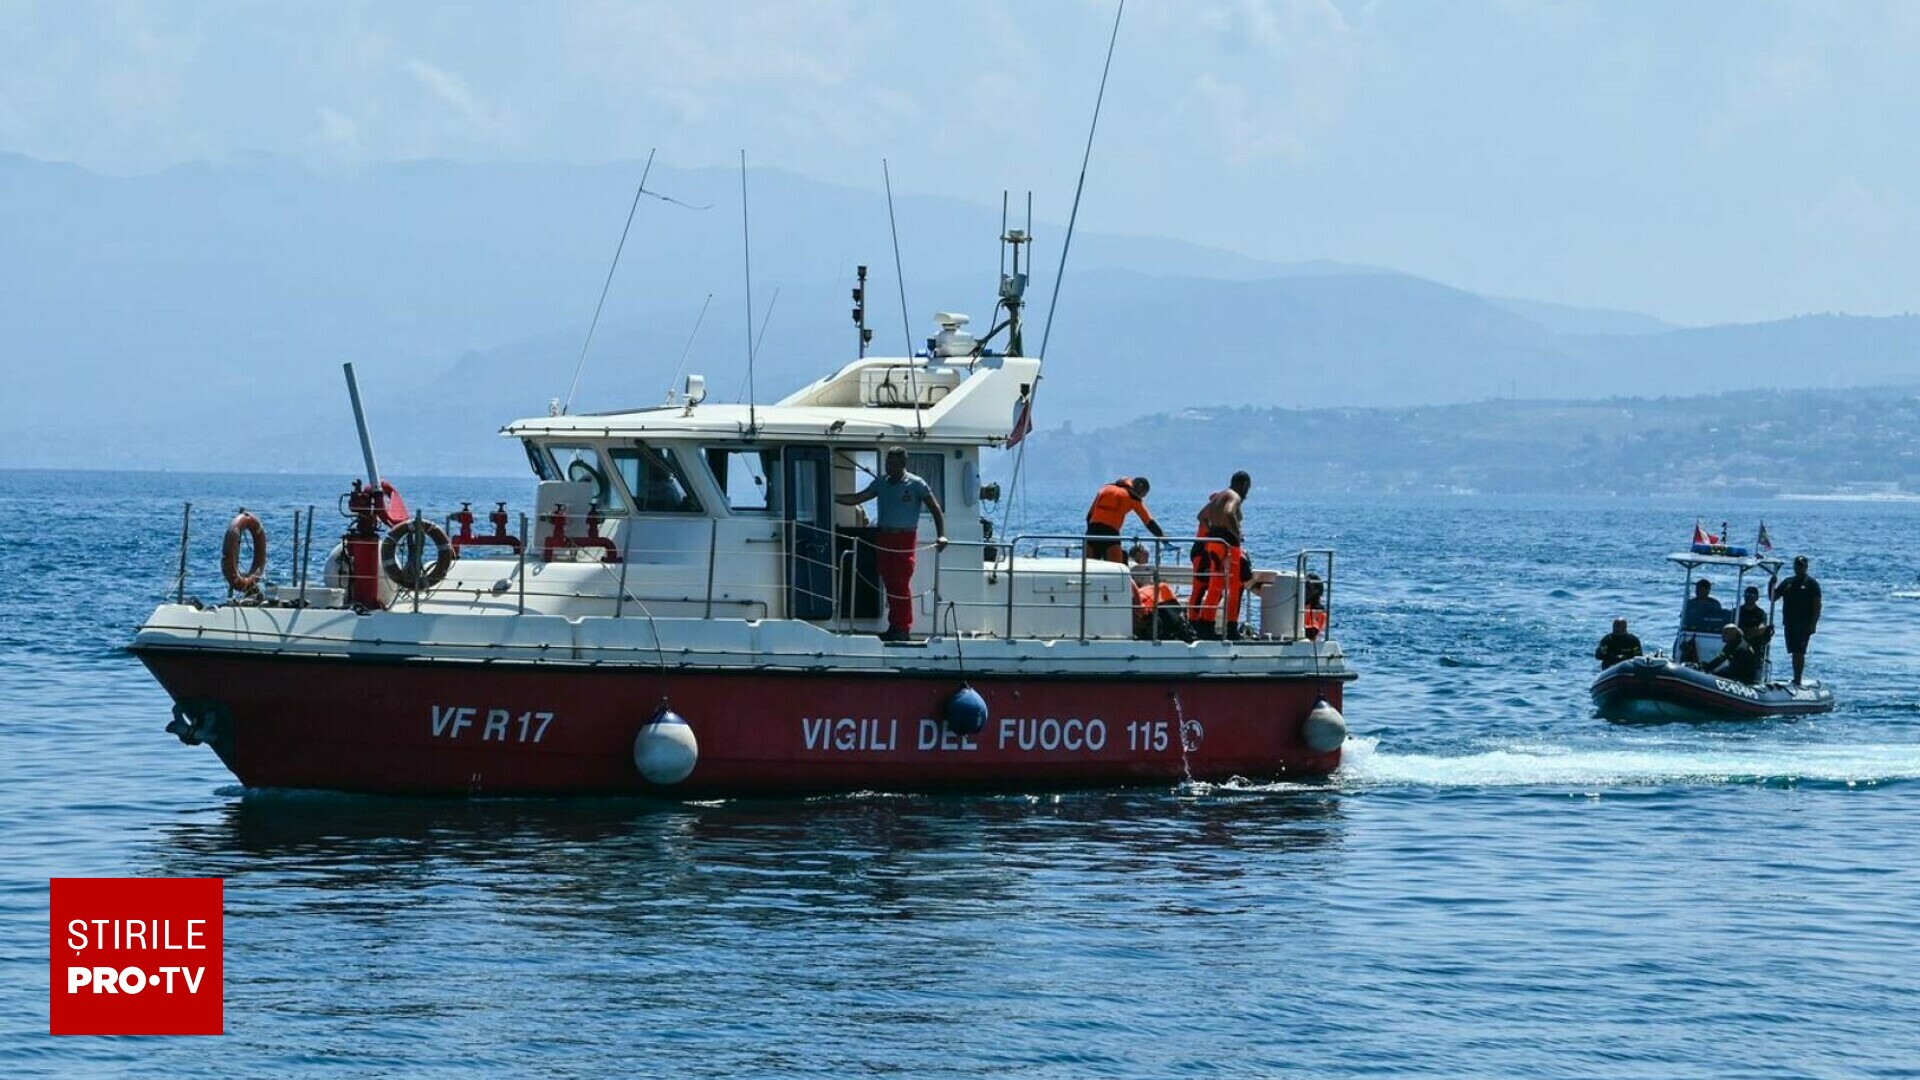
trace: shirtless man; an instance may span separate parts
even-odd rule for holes
[[[1194,584],[1189,603],[1188,618],[1202,638],[1219,638],[1217,627],[1218,609],[1224,599],[1226,610],[1226,636],[1230,639],[1238,634],[1239,610],[1243,588],[1242,573],[1243,562],[1242,543],[1243,504],[1252,484],[1248,473],[1240,471],[1233,474],[1228,488],[1213,493],[1198,515],[1197,535],[1203,539],[1194,544],[1191,552]]]

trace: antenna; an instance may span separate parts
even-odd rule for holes
[[[1006,317],[993,325],[975,344],[975,356],[983,354],[990,341],[1004,329],[1010,333],[1004,355],[1023,356],[1022,311],[1024,307],[1024,292],[1030,276],[1021,269],[1021,248],[1031,242],[1031,195],[1029,191],[1029,228],[1024,230],[1008,228],[1007,193],[1003,191],[1003,203],[999,292],[994,305],[996,316],[1004,309]],[[1009,247],[1012,253],[1012,273],[1008,274],[1007,259]]]
[[[894,212],[894,205],[890,182],[890,172],[887,161],[883,157],[883,174],[886,184],[890,229],[892,234],[893,252],[896,264],[896,276],[899,288],[904,335],[906,346],[906,355],[910,360],[914,355],[910,323],[909,310],[907,306],[897,229]]]
[[[780,288],[776,286],[766,312],[760,325],[758,333],[754,339],[754,351],[756,355],[763,342],[765,333],[780,294]],[[740,401],[746,390],[746,383],[744,379],[741,385],[736,392],[736,404]]]
[[[1003,189],[1002,220],[1002,230],[1003,238],[1007,231],[1008,217],[1008,200],[1009,196],[1007,190]],[[1004,275],[1006,271],[1006,250],[1004,242],[1001,249],[1000,273]]]
[[[743,246],[746,303],[745,312],[748,353],[747,376],[748,401],[750,409],[748,432],[749,437],[757,432],[757,414],[755,410],[754,379],[755,344],[753,331],[751,285],[750,235],[748,215],[746,156],[743,148],[740,152],[741,171]]]
[[[563,414],[568,411],[574,398],[590,344],[626,241],[657,150],[653,148],[650,152],[637,188],[618,244],[576,365],[576,369],[562,410]]]
[[[1057,268],[1040,350],[1035,358],[1043,363],[1074,231],[1099,118],[1126,0],[1119,0],[1083,156],[1082,166],[1077,183],[1060,259]],[[1019,486],[1028,440],[1023,439],[1020,444],[1003,520],[1003,526],[1010,518],[1013,505],[1021,490]],[[1037,376],[1028,398],[1029,416],[1040,387],[1041,379]]]
[[[890,182],[890,171],[886,161],[883,157],[883,173],[886,183],[890,228],[901,302],[903,326],[907,347],[909,394],[913,401],[916,435],[924,438],[925,431],[922,423],[921,408],[917,385],[916,370],[913,360],[912,336],[904,286],[904,273],[901,267],[901,257]],[[929,363],[933,359],[931,350],[929,350]]]
[[[678,363],[668,385],[667,396],[669,403],[673,400],[674,390],[679,381],[689,355],[713,296],[710,291],[706,296]]]
[[[776,286],[769,303],[768,309],[764,315],[755,339],[755,349],[756,355],[762,344],[765,333],[780,294],[780,287]]]
[[[1083,154],[1083,161],[1077,184],[1062,252],[1056,273],[1040,350],[1036,358],[1044,361],[1045,355],[1076,222],[1104,95],[1125,2],[1120,0],[1116,15],[1088,136]]]

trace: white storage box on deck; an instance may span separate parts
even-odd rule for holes
[[[1298,607],[1300,582],[1296,571],[1279,571],[1262,569],[1255,571],[1251,585],[1260,602],[1261,631],[1264,636],[1284,640],[1296,640],[1303,637],[1302,614]]]
[[[346,589],[310,584],[303,589],[296,585],[266,585],[265,591],[269,599],[282,603],[293,603],[303,601],[308,607],[323,608],[340,608],[346,606]]]

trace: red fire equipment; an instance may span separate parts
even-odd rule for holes
[[[581,537],[569,537],[566,532],[568,517],[564,504],[556,504],[550,515],[552,531],[543,543],[541,555],[544,561],[553,561],[556,551],[562,551],[593,548],[603,552],[603,562],[616,563],[620,561],[619,552],[612,540],[597,534],[603,517],[596,500],[590,504],[586,519],[588,535]]]
[[[487,517],[493,528],[492,535],[475,535],[472,530],[474,516],[470,508],[470,502],[463,502],[461,510],[453,514],[450,519],[456,530],[451,542],[457,554],[463,548],[474,546],[507,546],[517,555],[521,550],[520,539],[507,534],[510,516],[506,509],[505,502],[501,500]]]
[[[345,554],[349,601],[355,605],[370,610],[382,608],[380,593],[381,555],[380,535],[382,490],[369,487],[356,478],[349,493],[344,496],[345,513],[352,521],[342,538]]]

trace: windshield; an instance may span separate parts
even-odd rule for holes
[[[624,508],[611,483],[598,449],[590,445],[552,444],[548,448],[556,469],[555,475],[567,481],[590,484],[593,488],[593,500],[606,513],[624,513]]]
[[[610,453],[615,466],[634,501],[639,513],[700,513],[702,509],[671,450],[641,445],[613,448]]]

